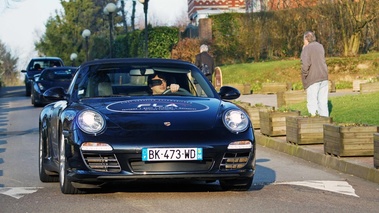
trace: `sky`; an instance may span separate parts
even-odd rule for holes
[[[5,44],[12,55],[19,58],[17,68],[21,70],[25,68],[30,59],[37,56],[37,53],[34,49],[34,42],[38,41],[40,37],[45,31],[45,24],[49,17],[55,15],[55,11],[61,11],[62,7],[59,0],[12,0],[8,8],[5,9],[5,5],[8,0],[0,0],[0,41]],[[148,11],[148,18],[153,24],[164,23],[173,24],[185,14],[187,13],[187,0],[149,0]],[[136,18],[141,18],[143,22],[143,5],[137,1],[136,8]],[[125,10],[131,9],[132,0],[125,0]],[[165,20],[163,21],[156,21],[158,20]]]

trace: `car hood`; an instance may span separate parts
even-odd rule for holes
[[[49,88],[56,87],[62,87],[66,89],[68,88],[71,82],[71,80],[68,80],[64,81],[39,81],[35,83],[40,83],[45,87],[47,88],[45,90]]]
[[[31,71],[27,71],[27,76],[30,78],[34,77],[36,74],[39,74],[43,71],[41,70],[33,70]]]
[[[150,98],[146,99],[141,99],[121,100],[93,102],[90,105],[95,109],[107,117],[107,127],[110,128],[118,126],[126,130],[204,130],[213,128],[220,121],[219,117],[220,113],[224,107],[221,100],[218,99],[194,98],[190,100],[165,98]]]

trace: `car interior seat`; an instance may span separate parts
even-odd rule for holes
[[[104,74],[103,76],[99,77],[99,81],[97,87],[97,96],[109,96],[113,95],[113,91],[112,86],[110,79],[108,75]]]

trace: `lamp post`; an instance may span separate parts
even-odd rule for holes
[[[134,24],[135,16],[135,12],[136,4],[136,0],[133,0],[132,12],[131,19],[132,31],[136,30],[135,29],[135,22]]]
[[[89,37],[91,34],[90,30],[87,29],[83,30],[82,35],[82,36],[85,40],[86,46],[86,61],[90,60],[89,59],[89,53],[88,55],[89,51],[89,45],[88,41]]]
[[[147,21],[148,5],[149,0],[139,0],[139,2],[143,4],[144,8],[145,22],[145,56],[147,59],[148,55],[148,36]]]
[[[75,61],[77,58],[77,54],[75,53],[71,53],[70,58],[70,59],[72,62],[72,66],[75,66]]]
[[[108,15],[109,21],[109,28],[110,46],[110,58],[114,57],[113,56],[113,32],[112,34],[113,26],[113,20],[112,13],[114,13],[115,12],[117,8],[115,4],[113,3],[108,3],[104,9],[103,10],[104,14],[107,15]]]

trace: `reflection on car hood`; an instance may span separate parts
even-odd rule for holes
[[[68,88],[71,82],[71,80],[67,80],[63,81],[38,81],[35,83],[41,83],[45,88],[45,90],[52,87],[62,87],[66,89]]]
[[[93,102],[93,98],[90,103],[86,103],[107,117],[109,122],[113,123],[127,130],[167,130],[168,126],[172,130],[204,130],[214,127],[220,107],[221,101],[217,99],[209,99],[199,98],[188,100],[183,99],[157,98],[150,98],[146,99],[132,99],[126,100],[112,99],[115,101],[99,102]]]
[[[29,78],[33,77],[37,74],[39,74],[43,71],[41,70],[33,70],[31,71],[27,71],[27,75]]]

